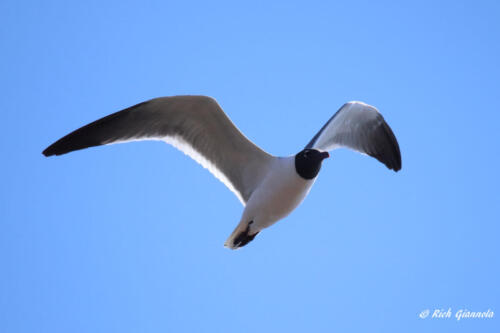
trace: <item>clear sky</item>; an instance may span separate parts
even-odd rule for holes
[[[497,1],[420,1],[410,2],[340,1],[308,2],[232,1],[1,1],[0,6],[1,173],[0,200],[0,332],[412,332],[500,332],[499,188],[500,152],[500,9]],[[296,154],[346,100],[360,100],[378,107],[398,137],[404,168],[395,174],[373,159],[347,150],[335,151],[323,166],[318,181],[303,204],[286,219],[266,230],[241,251],[230,251],[222,245],[239,220],[242,208],[235,196],[205,170],[169,145],[158,142],[141,142],[90,149],[55,158],[44,158],[40,152],[55,140],[86,123],[149,98],[182,94],[203,94],[215,97],[236,125],[254,142],[273,155]],[[447,310],[494,311],[493,319],[420,319],[421,311]]]

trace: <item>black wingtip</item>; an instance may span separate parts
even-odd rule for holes
[[[395,157],[394,155],[394,160],[389,164],[388,162],[386,165],[387,167],[395,172],[397,172],[401,170],[402,168],[402,164],[401,157],[398,144],[397,145],[397,140],[396,142],[396,146],[397,148]]]
[[[74,151],[101,145],[105,142],[112,142],[118,138],[112,134],[115,132],[122,130],[125,126],[123,123],[131,113],[150,103],[150,101],[146,101],[123,110],[116,112],[86,125],[72,132],[55,142],[44,150],[42,154],[47,157],[55,155],[58,156]],[[129,138],[130,136],[125,135],[125,138]]]
[[[396,166],[393,170],[396,172],[400,171],[402,168],[402,164],[401,157],[399,154],[398,159],[398,161]]]
[[[385,148],[382,153],[382,154],[376,157],[380,162],[384,163],[387,167],[395,172],[401,171],[402,166],[402,162],[401,153],[400,149],[399,144],[392,130],[389,126],[384,119],[382,128],[386,138],[385,143]]]
[[[76,150],[80,150],[86,148],[99,145],[99,142],[94,142],[89,138],[81,137],[77,131],[75,131],[57,141],[45,149],[42,153],[46,157],[62,155]]]
[[[74,150],[77,150],[85,148],[78,144],[79,142],[75,140],[71,140],[71,136],[70,138],[69,135],[57,141],[45,149],[42,153],[46,157],[63,155]]]
[[[385,164],[387,168],[396,172],[400,171],[402,168],[401,158],[400,155],[397,155],[395,160],[388,162],[386,161],[382,162],[384,161],[380,161]]]
[[[49,157],[55,155],[55,153],[52,148],[51,150],[52,145],[48,147],[41,153],[46,157]]]

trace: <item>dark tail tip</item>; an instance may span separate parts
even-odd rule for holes
[[[233,242],[235,248],[240,248],[246,245],[254,239],[259,232],[256,233],[251,235],[248,233],[248,229],[236,236]]]

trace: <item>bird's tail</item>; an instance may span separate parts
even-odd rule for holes
[[[252,232],[250,226],[254,221],[247,222],[242,220],[225,242],[224,246],[231,249],[236,249],[240,248],[244,246],[254,239],[259,232]]]

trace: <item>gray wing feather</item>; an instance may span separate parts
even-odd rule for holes
[[[245,137],[235,126],[223,111],[214,99],[204,96],[175,96],[158,98],[147,101],[115,113],[91,123],[67,135],[56,142],[43,151],[44,156],[60,155],[77,150],[100,145],[139,140],[162,140],[173,145],[194,159],[205,167],[228,186],[244,205],[265,174],[266,167],[273,157],[262,150]]]
[[[375,158],[384,164],[390,169],[398,172],[401,168],[401,158],[399,146],[396,138],[391,129],[382,116],[375,107],[366,104],[361,102],[350,102],[343,105],[330,119],[313,138],[305,148],[314,148],[320,150],[327,151],[342,147],[346,147],[371,156]]]

